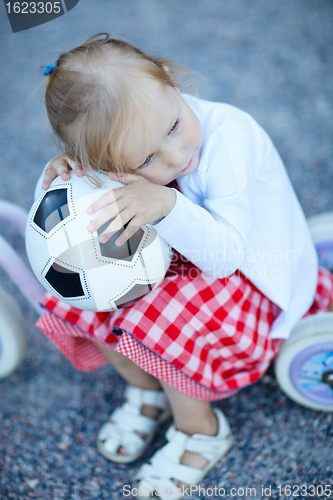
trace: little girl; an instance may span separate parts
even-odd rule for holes
[[[211,407],[210,402],[228,397],[261,377],[298,320],[309,311],[328,310],[333,298],[333,281],[329,272],[318,269],[316,256],[305,218],[280,158],[268,136],[250,116],[230,105],[205,101],[180,93],[175,81],[174,64],[149,56],[126,42],[101,34],[61,56],[47,70],[46,108],[53,130],[63,144],[65,153],[53,159],[46,170],[43,186],[46,190],[57,175],[68,181],[70,168],[80,177],[92,169],[104,169],[112,180],[120,180],[125,186],[108,192],[87,210],[92,216],[88,231],[95,233],[104,223],[108,226],[99,237],[103,243],[125,225],[115,244],[121,246],[143,225],[150,224],[174,248],[174,259],[162,284],[130,306],[112,313],[93,313],[72,308],[47,293],[42,302],[47,310],[36,324],[62,351],[79,370],[90,371],[110,362],[128,384],[123,405],[114,411],[98,434],[98,450],[113,462],[130,462],[142,455],[165,420],[172,414],[173,422],[166,435],[168,443],[139,469],[134,487],[141,498],[180,499],[190,484],[195,486],[230,448],[232,439],[227,419],[219,409]]]

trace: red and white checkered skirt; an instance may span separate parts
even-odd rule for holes
[[[222,399],[235,393],[241,388],[253,383],[263,375],[282,344],[282,340],[274,340],[269,337],[271,325],[279,313],[279,308],[260,292],[251,282],[238,272],[224,279],[214,279],[204,275],[199,269],[177,253],[177,259],[173,261],[163,282],[151,292],[132,305],[114,312],[98,313],[77,309],[55,298],[49,292],[43,297],[42,304],[47,310],[37,322],[37,326],[63,353],[78,370],[91,371],[109,363],[96,344],[105,348],[116,350],[134,361],[139,367],[192,398],[209,401]],[[308,314],[328,309],[333,300],[333,275],[320,268],[317,292],[314,304]]]

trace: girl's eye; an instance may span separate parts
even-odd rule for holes
[[[172,127],[169,132],[169,134],[173,132],[177,129],[179,122],[178,118],[177,120]]]
[[[149,155],[142,164],[138,167],[139,169],[150,164],[152,160],[153,156],[154,155]]]

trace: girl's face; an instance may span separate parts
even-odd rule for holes
[[[183,99],[179,90],[171,87],[164,87],[156,82],[150,82],[150,91],[149,95],[153,97],[154,107],[134,116],[133,124],[129,134],[130,141],[127,145],[126,152],[123,156],[126,167],[136,174],[144,177],[153,183],[160,185],[165,185],[178,178],[191,174],[198,167],[200,151],[203,139],[202,129],[199,120],[195,114]]]

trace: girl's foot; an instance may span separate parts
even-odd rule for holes
[[[145,499],[154,498],[153,489],[159,496],[160,500],[177,500],[183,498],[182,490],[190,485],[198,485],[209,471],[227,452],[230,448],[232,443],[232,437],[230,428],[226,418],[220,410],[214,409],[218,424],[216,436],[210,436],[197,433],[190,436],[178,430],[172,425],[166,433],[168,442],[163,448],[154,454],[149,464],[143,465],[138,472],[136,488],[141,488],[141,492],[146,492]]]
[[[110,460],[120,463],[128,463],[136,459],[143,454],[155,436],[160,426],[171,414],[167,398],[162,390],[149,390],[136,387],[130,385],[126,388],[125,393],[126,402],[112,413],[108,422],[103,425],[98,435],[97,444],[99,450],[101,454]]]
[[[208,464],[208,460],[203,456],[198,453],[195,453],[191,451],[184,451],[184,452],[180,460],[180,463],[199,470],[203,470]],[[213,413],[214,418],[212,422],[208,423],[206,432],[201,435],[205,436],[217,436],[219,429],[219,423],[217,417],[215,413]],[[188,487],[189,485],[180,481],[176,479],[172,478],[173,482],[179,487],[184,488]]]
[[[147,417],[157,420],[160,415],[161,415],[162,411],[161,409],[154,406],[144,404],[141,408],[140,414]],[[145,440],[148,438],[147,434],[143,432],[138,431],[134,431]],[[120,446],[118,451],[121,454],[127,455],[128,453],[126,449],[122,446]],[[111,418],[110,422],[113,423],[111,416],[110,418]]]

